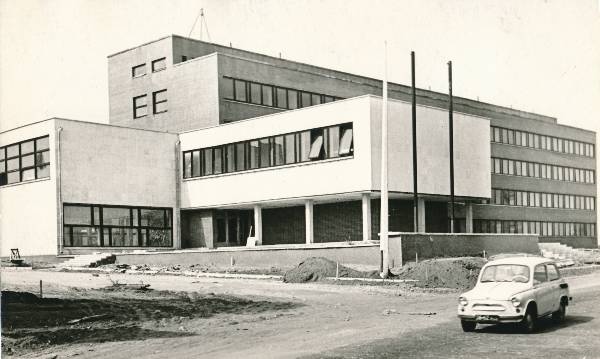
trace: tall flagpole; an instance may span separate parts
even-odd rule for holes
[[[453,104],[452,81],[452,61],[448,61],[448,66],[449,95],[449,142],[450,184],[451,209],[450,214],[450,233],[455,233],[455,206],[454,183],[454,146],[453,139],[454,141],[453,130]]]
[[[415,60],[415,52],[411,51],[411,66],[412,88],[412,137],[413,171],[413,220],[414,232],[419,232],[420,230],[418,220],[419,215],[418,204],[418,174],[417,143],[416,100]]]
[[[383,81],[381,131],[381,192],[380,225],[380,246],[382,265],[380,274],[382,278],[387,278],[389,271],[389,252],[388,229],[388,141],[388,95],[387,72],[387,42],[384,42],[384,74]]]

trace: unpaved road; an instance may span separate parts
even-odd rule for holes
[[[44,281],[44,296],[67,298],[76,297],[98,300],[110,300],[106,297],[94,298],[98,289],[111,284],[110,279],[130,283],[148,282],[153,289],[189,293],[190,297],[212,295],[227,295],[262,303],[269,302],[277,304],[249,312],[223,311],[204,318],[179,317],[170,319],[146,317],[134,331],[139,335],[125,335],[119,331],[112,336],[106,334],[99,340],[87,337],[72,343],[62,344],[16,354],[21,357],[54,357],[61,358],[75,356],[83,358],[153,358],[176,357],[239,358],[352,357],[360,358],[399,357],[541,357],[548,353],[545,357],[600,357],[600,299],[600,273],[570,279],[576,303],[570,310],[571,319],[560,327],[548,326],[541,333],[524,337],[504,328],[489,327],[476,333],[462,334],[455,316],[457,294],[430,294],[410,292],[399,287],[344,286],[321,284],[285,284],[278,281],[195,278],[174,276],[110,275],[99,274],[31,271],[27,272],[2,272],[2,289],[38,292],[40,279]],[[545,353],[545,347],[552,349]]]

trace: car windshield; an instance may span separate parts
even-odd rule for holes
[[[526,265],[503,264],[501,265],[493,265],[487,266],[482,274],[480,282],[520,282],[525,283],[529,281],[529,269]]]

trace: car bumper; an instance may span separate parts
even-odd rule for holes
[[[468,321],[485,324],[508,323],[517,323],[523,320],[523,315],[509,316],[505,316],[485,314],[486,315],[458,315],[459,318],[464,321]]]

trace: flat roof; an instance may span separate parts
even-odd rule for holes
[[[215,51],[223,55],[232,56],[231,51],[242,52],[250,55],[257,56],[272,60],[278,62],[294,64],[317,70],[322,70],[334,73],[358,78],[362,78],[370,81],[381,82],[381,80],[365,76],[332,69],[286,59],[237,48],[204,41],[178,35],[172,34],[152,41],[147,42],[110,55],[109,58],[116,55],[124,53],[143,46],[170,38],[177,38],[183,40],[190,41],[213,46],[224,51]],[[511,116],[516,116],[539,121],[559,125],[555,117],[548,116],[516,109],[513,108],[475,100],[458,96],[453,96],[456,105],[467,106],[479,111],[490,111]],[[441,100],[449,95],[444,93],[418,88],[418,97],[428,97],[434,100]],[[389,82],[390,85],[400,89],[405,93],[411,90],[410,86]],[[560,125],[592,133],[596,133],[594,131],[572,126],[564,125]],[[257,60],[250,58],[243,58],[249,60]],[[343,80],[348,80],[350,79],[337,78]],[[435,97],[426,95],[436,95]],[[378,86],[376,83],[372,86]]]

